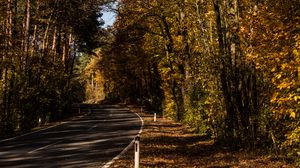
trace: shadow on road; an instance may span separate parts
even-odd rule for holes
[[[118,154],[127,146],[140,130],[141,124],[140,120],[135,114],[120,106],[108,105],[84,105],[84,107],[92,109],[90,114],[82,118],[71,121],[49,129],[16,138],[8,141],[0,142],[0,167],[17,167],[21,168],[38,167],[86,167],[102,165]]]

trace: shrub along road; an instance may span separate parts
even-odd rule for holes
[[[0,141],[0,167],[26,168],[39,167],[87,167],[102,166],[121,152],[132,140],[139,132],[141,127],[141,122],[139,117],[135,114],[131,112],[126,108],[123,108],[117,105],[84,105],[84,109],[91,109],[91,113],[82,117],[70,121],[64,122],[59,125],[43,130],[25,135],[9,139]]]

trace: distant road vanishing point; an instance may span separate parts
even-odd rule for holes
[[[92,109],[85,111],[90,111],[91,113],[81,118],[65,122],[59,125],[47,129],[13,138],[0,141],[0,168],[18,168],[51,167],[55,168],[60,167],[70,168],[79,167],[101,167],[118,155],[123,149],[127,147],[134,138],[140,131],[142,123],[141,119],[134,113],[118,105],[84,105],[84,109]]]

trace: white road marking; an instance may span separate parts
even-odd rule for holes
[[[95,125],[91,127],[87,130],[89,131],[92,130],[92,129],[97,127],[97,125]]]
[[[108,168],[117,160],[128,151],[130,147],[134,144],[135,138],[131,141],[131,142],[120,154],[115,157],[110,161],[108,162],[103,166],[101,167],[104,168]],[[144,126],[144,122],[142,118],[141,118],[139,114],[135,113],[140,119],[142,123],[140,130],[138,134],[138,135],[141,134]]]
[[[63,140],[59,140],[61,141],[58,141],[54,143],[41,147],[36,149],[26,153],[30,154],[41,150],[42,150],[54,145],[59,143],[63,142]]]
[[[26,153],[30,154],[36,152],[40,150],[46,149],[47,148],[51,146],[62,142],[64,140],[61,140],[56,142],[45,146],[31,151]],[[95,125],[91,127],[87,130],[89,131],[92,130],[92,129],[97,127],[97,125]],[[106,140],[102,140],[100,141],[104,141]]]

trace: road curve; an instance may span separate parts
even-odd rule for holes
[[[17,168],[51,167],[55,168],[60,167],[70,168],[79,167],[101,167],[121,152],[132,140],[139,132],[141,128],[141,120],[136,114],[131,112],[126,108],[121,107],[117,105],[85,105],[85,109],[92,109],[90,114],[79,119],[73,120],[51,128],[23,136],[21,136],[8,140],[0,141],[0,167]]]

